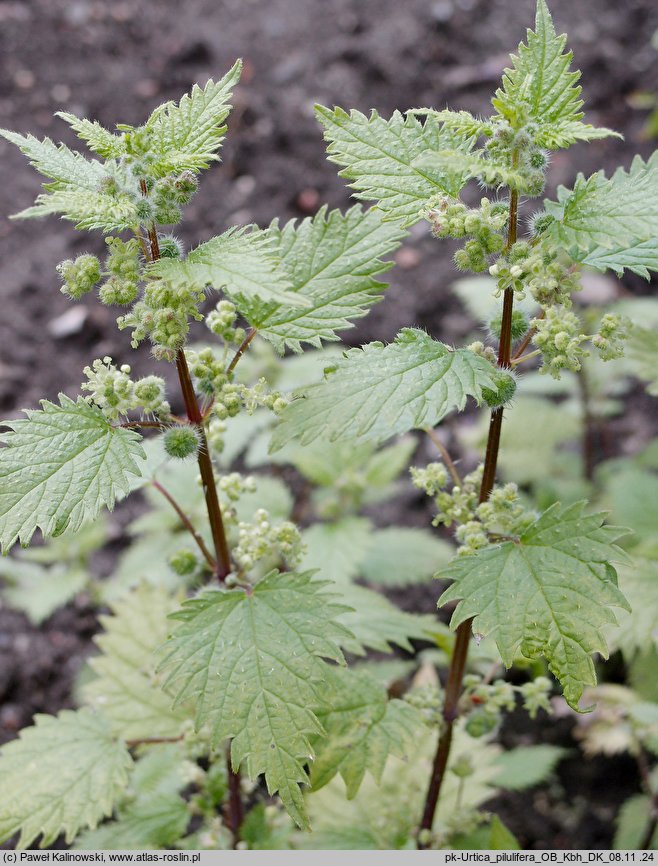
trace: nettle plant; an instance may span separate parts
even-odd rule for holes
[[[521,703],[531,715],[550,708],[548,666],[573,709],[596,680],[594,656],[605,655],[616,608],[629,609],[612,563],[624,561],[620,531],[581,501],[533,509],[515,483],[495,484],[504,411],[513,404],[519,370],[540,360],[542,373],[578,372],[590,352],[607,361],[620,355],[628,322],[608,311],[585,329],[576,303],[582,267],[646,275],[658,265],[658,161],[635,159],[630,169],[582,178],[531,213],[525,201],[542,196],[550,151],[616,133],[583,123],[577,74],[543,0],[538,0],[536,22],[493,98],[494,115],[484,120],[462,111],[423,109],[383,118],[318,107],[331,158],[373,209],[326,212],[282,227],[235,227],[189,251],[160,227],[177,225],[202,171],[218,158],[239,63],[223,78],[155,110],[142,127],[118,126],[116,133],[68,114],[61,115],[99,158],[92,159],[46,140],[4,131],[49,181],[24,218],[60,213],[79,228],[102,232],[109,249],[104,263],[88,253],[58,266],[65,294],[76,300],[97,287],[101,303],[124,307],[117,325],[130,331],[133,347],[149,341],[154,359],[176,366],[181,393],[171,394],[157,374],[134,379],[129,366],[108,357],[92,360],[77,400],[65,396],[7,424],[0,456],[0,540],[3,550],[29,543],[36,530],[55,540],[8,561],[17,599],[26,587],[57,587],[33,616],[42,617],[85,585],[110,612],[78,692],[82,708],[40,717],[0,752],[0,839],[49,845],[61,834],[80,847],[513,847],[518,844],[500,820],[480,808],[496,787],[523,788],[548,775],[561,753],[545,745],[503,754],[492,742],[502,714]],[[436,237],[462,240],[454,260],[460,271],[490,272],[498,307],[482,340],[456,349],[408,326],[388,346],[378,342],[344,352],[320,348],[380,300],[385,285],[376,278],[411,224],[425,220]],[[442,460],[411,468],[412,483],[436,503],[435,524],[453,529],[457,551],[426,529],[376,528],[360,511],[390,494],[415,450],[411,430],[426,431]],[[93,581],[86,572],[87,556],[103,542],[102,509],[141,488],[150,508],[132,527],[133,542],[108,580]],[[433,428],[451,413],[463,411],[468,397],[491,410],[484,462],[463,475]],[[449,585],[438,605],[454,605],[451,624],[399,611],[382,594],[355,581],[396,587],[424,580],[436,570]],[[230,463],[247,448],[247,466],[290,462],[305,479],[296,503],[281,478],[235,472]],[[368,650],[412,649],[411,639],[426,641],[418,657],[345,665]],[[459,197],[474,179],[490,192],[473,207]],[[190,343],[190,322],[197,320],[212,332],[203,344]],[[515,686],[500,676],[513,663],[526,673]],[[443,686],[435,666],[448,668]]]

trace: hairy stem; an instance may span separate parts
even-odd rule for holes
[[[183,735],[172,737],[155,737],[141,738],[125,740],[125,745],[129,748],[133,748],[144,745],[181,742],[185,736]]]
[[[591,408],[591,399],[588,375],[583,365],[577,375],[582,412],[582,420],[583,426],[581,444],[581,448],[583,464],[583,477],[590,482],[594,477],[595,461],[596,427],[594,415]]]
[[[159,491],[170,504],[178,516],[181,522],[194,539],[200,550],[213,572],[216,570],[217,564],[214,558],[208,549],[203,539],[194,526],[189,518],[182,509],[178,503],[166,488],[155,479],[151,485]]]
[[[434,759],[422,817],[418,832],[431,831],[438,802],[450,755],[454,723],[459,711],[458,707],[468,656],[472,625],[472,618],[461,624],[457,630],[445,688],[443,716],[444,726],[440,735]],[[495,481],[503,417],[503,407],[492,410],[486,449],[483,476],[479,496],[479,503],[486,501],[492,491]],[[512,331],[512,318],[514,295],[513,289],[509,288],[504,291],[501,330],[498,354],[498,367],[509,368],[511,363]],[[518,196],[517,191],[511,191],[510,199],[508,231],[505,253],[517,240]],[[418,839],[418,848],[426,848],[426,844]]]
[[[240,787],[240,775],[239,771],[233,771],[230,754],[230,744],[226,756],[229,794],[228,807],[228,822],[233,838],[233,848],[235,849],[240,839],[239,831],[244,819],[244,808],[241,796]]]
[[[449,472],[454,483],[457,487],[462,485],[462,480],[454,462],[451,457],[447,449],[434,430],[428,427],[424,430],[439,452],[444,463]]]
[[[229,377],[234,370],[238,362],[256,335],[257,333],[257,329],[252,327],[248,331],[244,339],[238,348],[227,368],[226,372]]]
[[[212,462],[209,451],[205,429],[202,424],[203,417],[194,390],[183,348],[177,352],[176,363],[189,421],[198,427],[200,438],[200,445],[198,453],[198,462],[216,556],[215,576],[222,583],[232,570],[231,561],[221,508],[218,497]]]
[[[194,388],[183,348],[176,353],[176,364],[188,421],[198,427],[200,438],[200,445],[198,453],[198,463],[215,552],[215,560],[214,573],[219,582],[223,582],[231,570],[231,558],[220,504],[202,415]],[[240,839],[239,831],[243,818],[243,808],[240,796],[240,771],[234,772],[229,765],[228,769],[229,785],[232,793],[229,799],[229,822],[235,846]],[[153,222],[148,229],[151,262],[160,259],[160,252],[156,226]],[[147,195],[146,181],[140,180],[142,194]]]

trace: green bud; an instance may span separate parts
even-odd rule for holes
[[[525,335],[529,328],[529,321],[526,315],[521,310],[513,310],[512,314],[511,331],[512,340],[516,341]],[[496,338],[500,338],[502,323],[502,314],[498,314],[491,319],[488,326],[490,331]]]
[[[496,389],[482,388],[482,397],[490,408],[497,408],[504,405],[509,402],[515,393],[517,385],[516,380],[511,373],[502,370],[494,372],[493,377],[495,383]]]
[[[170,556],[168,561],[170,566],[175,573],[181,576],[186,576],[191,574],[196,570],[198,563],[197,557],[193,551],[186,549],[182,549],[175,552]]]
[[[179,223],[182,218],[182,212],[179,206],[173,202],[162,202],[157,204],[153,214],[154,221],[163,225],[174,225]]]
[[[538,235],[546,231],[555,220],[553,216],[544,212],[538,212],[531,217],[529,221],[529,227],[531,234]]]
[[[183,253],[183,246],[180,240],[171,235],[166,236],[161,236],[159,239],[159,246],[161,258],[167,258],[178,259],[182,257]]]
[[[546,152],[540,149],[530,151],[528,158],[528,163],[532,168],[539,169],[545,169],[548,164],[548,156]]]
[[[499,714],[482,709],[478,709],[469,715],[465,727],[466,732],[473,738],[478,738],[492,732],[497,726],[500,720]]]
[[[471,756],[466,754],[462,754],[454,761],[450,767],[450,771],[459,778],[466,778],[472,775],[475,770]]]
[[[99,298],[101,302],[106,305],[127,305],[135,301],[139,293],[138,283],[128,280],[124,280],[119,277],[112,276],[99,288]]]
[[[170,456],[180,459],[184,459],[196,456],[199,446],[199,434],[196,428],[190,425],[178,425],[167,430],[163,438],[165,451]]]

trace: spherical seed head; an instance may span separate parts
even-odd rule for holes
[[[162,258],[169,258],[178,259],[182,257],[183,251],[183,244],[179,239],[170,235],[168,236],[161,236],[159,239],[159,244],[160,254]]]
[[[494,373],[493,377],[495,384],[495,389],[482,388],[482,396],[484,400],[490,408],[497,408],[504,405],[510,401],[516,390],[517,385],[515,377],[510,372],[501,371]]]
[[[167,430],[163,437],[165,451],[170,456],[179,459],[186,459],[197,455],[199,447],[199,433],[192,425],[178,425]]]
[[[169,565],[175,573],[181,576],[186,576],[192,574],[197,567],[198,561],[194,552],[187,549],[182,549],[173,553],[169,558]]]
[[[527,317],[521,310],[513,310],[512,314],[511,329],[511,335],[513,342],[524,336],[528,330],[529,326],[529,322]],[[502,323],[502,314],[498,314],[491,319],[488,326],[491,333],[498,338],[500,338]]]

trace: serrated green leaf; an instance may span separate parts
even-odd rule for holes
[[[100,161],[87,159],[79,153],[73,151],[63,144],[57,145],[49,138],[40,140],[31,135],[23,135],[2,128],[0,135],[18,147],[29,159],[32,166],[49,180],[45,188],[52,192],[75,189],[82,189],[92,192],[98,191],[102,180],[107,174],[107,170]]]
[[[79,397],[76,403],[60,393],[60,406],[42,400],[42,410],[24,410],[28,418],[2,422],[11,429],[0,436],[6,446],[0,449],[0,546],[4,552],[18,540],[26,545],[38,527],[45,536],[55,536],[67,531],[75,531],[86,521],[96,518],[102,507],[112,508],[118,493],[127,490],[129,474],[140,474],[138,459],[143,457],[139,435],[128,429],[112,427],[99,411]]]
[[[340,439],[368,439],[379,442],[412,429],[435,425],[453,409],[462,410],[469,395],[480,401],[482,387],[492,387],[492,365],[468,349],[453,350],[444,344],[434,340],[421,330],[408,328],[402,330],[394,342],[386,346],[377,342],[346,352],[322,382],[304,389],[282,414],[280,422],[273,435],[271,449],[276,450],[292,439],[299,439],[303,445],[321,436],[332,441]]]
[[[523,172],[500,163],[496,163],[486,158],[484,151],[476,151],[468,154],[458,150],[444,150],[437,152],[425,152],[415,159],[413,163],[414,167],[421,169],[431,176],[443,176],[448,173],[461,175],[464,179],[479,178],[485,185],[494,187],[507,186],[523,192],[527,186],[527,179]]]
[[[568,249],[574,260],[600,269],[609,268],[621,275],[625,267],[643,276],[655,268],[658,230],[658,151],[646,162],[636,156],[629,171],[619,168],[609,180],[602,171],[586,179],[580,174],[571,192],[563,187],[558,188],[558,202],[544,201],[545,209],[557,219],[547,230],[553,240]]]
[[[418,739],[418,747],[406,762],[393,757],[388,760],[380,785],[370,776],[365,777],[356,796],[351,800],[346,800],[344,783],[337,777],[322,789],[307,796],[314,834],[298,834],[295,847],[317,849],[396,850],[416,847],[414,836],[426,791],[418,780],[429,778],[435,739],[430,734]],[[491,764],[498,750],[482,740],[473,740],[457,725],[454,730],[451,764],[465,752],[470,754],[475,771],[465,779],[459,779],[451,772],[446,773],[433,827],[437,832],[447,832],[454,820],[456,808],[460,815],[474,810],[491,797],[491,781],[495,771]]]
[[[503,753],[495,760],[494,764],[498,769],[494,782],[496,786],[508,790],[522,790],[545,782],[561,759],[567,754],[567,750],[559,747],[545,744],[530,746],[520,746]]]
[[[658,396],[658,333],[655,329],[643,328],[634,325],[630,331],[626,352],[628,358],[633,364],[637,377],[648,383],[646,389],[648,393],[654,396]],[[654,269],[658,271],[658,240],[655,246],[656,253]]]
[[[62,111],[54,113],[68,123],[79,138],[85,142],[90,149],[106,159],[118,158],[126,152],[125,138],[115,134],[104,128],[99,122],[77,117],[73,114]]]
[[[47,192],[38,196],[34,205],[16,214],[14,218],[33,218],[59,213],[65,218],[76,222],[78,228],[118,231],[129,229],[139,224],[134,197],[124,192],[112,194],[102,191],[102,181],[116,171],[116,165],[112,163],[104,164],[97,160],[89,160],[62,144],[56,146],[48,137],[41,141],[31,135],[25,136],[6,130],[0,130],[0,134],[18,147],[29,158],[32,165],[50,181],[43,186]]]
[[[628,600],[631,610],[618,613],[619,627],[609,629],[609,642],[613,648],[622,650],[625,660],[630,662],[638,652],[646,652],[658,645],[658,559],[644,557],[634,552],[632,566],[619,566],[619,587]]]
[[[497,850],[521,850],[518,840],[495,814],[488,823],[478,827],[470,833],[459,834],[451,839],[450,848],[454,850],[484,850],[488,851]]]
[[[628,270],[648,280],[650,276],[650,271],[658,271],[658,241],[653,238],[648,240],[642,240],[625,246],[608,248],[600,246],[595,248],[582,259],[582,263],[599,271],[613,270],[618,276],[622,276],[624,270]]]
[[[0,776],[3,781],[0,790],[0,843],[20,832],[17,848],[27,848],[41,834],[40,846],[44,847],[52,843],[61,832],[69,843],[82,827],[94,826],[105,816],[110,815],[115,801],[126,785],[132,760],[124,745],[113,738],[106,720],[85,709],[76,712],[65,710],[56,717],[39,714],[35,716],[35,725],[22,730],[19,738],[4,745],[0,751]]]
[[[0,576],[9,583],[2,591],[2,596],[12,606],[24,611],[33,624],[38,625],[48,618],[53,612],[63,606],[85,587],[89,579],[88,573],[79,567],[68,565],[55,565],[50,568],[34,563],[8,557],[0,560]]]
[[[12,218],[21,219],[36,218],[61,213],[62,217],[76,223],[75,229],[98,230],[105,233],[132,230],[140,223],[134,200],[130,195],[120,193],[115,196],[99,192],[79,190],[61,190],[47,195],[39,194],[34,205],[16,214]]]
[[[649,826],[651,807],[651,802],[649,796],[642,794],[638,794],[626,800],[622,806],[616,818],[616,829],[613,841],[613,848],[617,850],[637,850],[642,843]],[[658,848],[658,829],[654,834],[650,844],[651,849]]]
[[[136,762],[124,800],[117,809],[116,820],[107,822],[96,829],[84,832],[77,837],[74,849],[86,851],[172,848],[184,834],[190,819],[188,804],[177,794],[188,783],[184,773],[184,756],[180,744],[160,744],[148,747],[146,754]]]
[[[338,617],[338,621],[348,629],[352,636],[341,638],[340,643],[344,650],[356,655],[364,655],[367,648],[383,652],[392,652],[392,644],[410,652],[414,651],[410,640],[430,641],[437,622],[434,616],[407,613],[394,605],[384,596],[378,592],[354,584],[346,583],[335,586],[340,601],[352,609]]]
[[[531,121],[539,126],[534,140],[539,146],[551,148],[566,147],[578,140],[589,140],[617,134],[609,130],[581,123],[582,111],[581,87],[577,84],[581,72],[570,70],[572,51],[565,51],[567,35],[557,35],[545,0],[537,0],[535,30],[527,30],[527,44],[519,43],[518,56],[512,55],[512,67],[503,72],[502,87],[497,90],[491,103],[501,116],[517,127]]]
[[[118,814],[117,820],[104,824],[96,829],[82,834],[74,847],[81,850],[94,851],[110,850],[159,849],[173,849],[184,835],[191,816],[187,804],[180,796],[160,796],[137,801]]]
[[[181,622],[166,646],[168,653],[162,665],[170,671],[167,683],[177,691],[177,701],[194,700],[198,727],[208,723],[214,745],[231,737],[231,758],[234,770],[242,766],[252,780],[263,772],[270,793],[278,792],[284,805],[299,826],[308,826],[300,784],[309,783],[305,765],[313,754],[309,737],[323,732],[316,714],[325,704],[324,681],[328,665],[321,658],[343,661],[339,643],[350,635],[337,621],[347,608],[335,602],[326,582],[312,580],[310,574],[281,574],[273,571],[248,593],[241,590],[211,592],[187,602],[175,618]]]
[[[449,149],[469,151],[472,141],[459,132],[444,128],[434,117],[428,115],[424,124],[411,114],[404,116],[396,110],[388,122],[373,111],[369,117],[357,111],[346,112],[338,107],[333,110],[316,105],[316,116],[324,128],[329,160],[343,167],[340,175],[351,181],[350,186],[356,190],[355,197],[362,200],[375,201],[386,219],[399,220],[405,227],[422,219],[420,213],[432,197],[444,192],[456,197],[465,180],[460,174],[431,175],[412,163],[422,152]]]
[[[319,570],[323,579],[328,579],[338,583],[347,582],[359,574],[360,566],[373,543],[373,527],[368,519],[361,517],[348,517],[334,523],[318,523],[302,531],[302,539],[306,549],[302,562],[305,569]]]
[[[360,573],[366,580],[383,586],[400,587],[422,582],[432,577],[440,567],[447,565],[454,555],[454,547],[427,530],[399,527],[393,527],[376,531],[371,537],[371,544],[365,559],[361,561]]]
[[[172,708],[172,698],[162,688],[155,670],[155,652],[165,641],[171,628],[171,621],[167,618],[177,606],[177,598],[160,587],[142,584],[137,588],[112,604],[112,615],[99,617],[105,631],[94,639],[101,653],[91,658],[88,664],[97,676],[83,687],[83,695],[85,700],[100,711],[110,720],[114,732],[127,740],[155,737],[177,737],[189,715],[182,707]]]
[[[535,145],[551,150],[566,148],[579,141],[587,142],[612,137],[623,139],[622,135],[616,131],[605,127],[595,127],[577,120],[573,121],[560,120],[551,123],[541,124],[534,136]]]
[[[349,800],[355,797],[367,770],[376,781],[380,782],[388,757],[392,755],[404,759],[415,752],[415,744],[426,728],[420,713],[407,703],[399,700],[389,700],[384,686],[367,674],[343,668],[333,668],[327,680],[328,708],[318,715],[327,735],[315,742],[316,756],[311,768],[311,783],[314,790],[321,789],[339,772],[345,783]]]
[[[152,114],[145,125],[145,130],[149,133],[151,146],[159,158],[154,167],[156,173],[161,175],[188,170],[197,172],[208,167],[211,162],[219,159],[217,152],[220,148],[227,129],[224,123],[232,107],[229,103],[233,89],[240,79],[242,63],[239,59],[227,74],[217,82],[209,80],[203,89],[196,83],[189,94],[184,95],[178,103],[168,102],[158,107]]]
[[[607,657],[608,649],[603,632],[604,626],[617,622],[610,606],[628,609],[628,603],[618,588],[612,561],[624,561],[625,555],[614,542],[626,531],[603,525],[603,514],[584,515],[584,502],[565,507],[557,503],[547,510],[515,541],[506,542],[457,559],[437,576],[455,581],[438,600],[440,605],[459,600],[450,622],[453,628],[474,617],[473,632],[494,637],[505,665],[510,668],[518,652],[528,658],[546,657],[551,672],[561,681],[566,701],[576,710],[585,686],[596,684],[596,674],[591,654],[597,652]]]
[[[456,111],[448,109],[439,110],[431,109],[411,109],[406,113],[416,116],[431,116],[445,127],[451,129],[469,139],[476,139],[484,134],[491,135],[492,127],[490,121],[475,117],[470,112],[463,110]]]
[[[235,227],[193,249],[185,260],[162,259],[152,264],[149,270],[151,274],[166,280],[175,286],[193,284],[201,286],[210,285],[217,290],[222,290],[240,305],[248,309],[254,300],[287,304],[300,307],[310,305],[310,301],[292,290],[292,284],[277,258],[274,239],[269,233],[254,226]]]
[[[325,206],[312,218],[305,219],[297,228],[293,220],[280,229],[274,223],[268,231],[275,241],[274,249],[291,278],[293,291],[310,301],[310,307],[300,309],[282,305],[257,303],[242,311],[249,322],[281,352],[287,347],[300,353],[302,341],[320,349],[323,341],[339,340],[335,332],[353,327],[352,320],[365,316],[372,305],[380,301],[386,284],[375,279],[376,275],[389,269],[393,262],[383,262],[381,258],[396,248],[405,234],[397,225],[382,222],[380,214],[373,210],[364,213],[359,205],[342,215],[338,210],[328,212]]]

